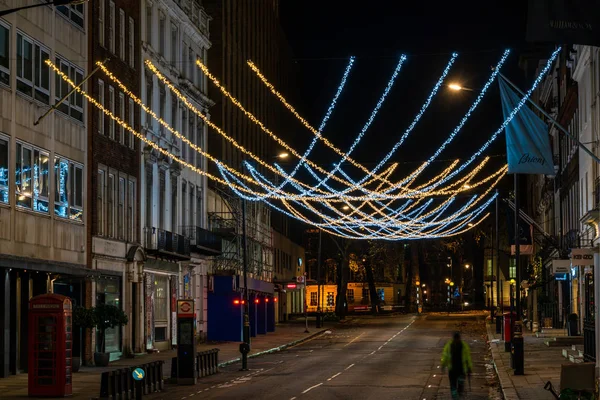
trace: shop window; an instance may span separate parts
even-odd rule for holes
[[[355,298],[354,295],[354,289],[347,289],[347,300],[349,304],[354,303]]]
[[[96,286],[96,303],[110,305],[121,308],[121,289],[120,280],[112,279],[114,280],[99,280]],[[114,328],[107,328],[105,335],[105,352],[117,352],[121,351],[121,327],[116,327]],[[97,344],[101,338],[97,335]]]
[[[9,145],[8,137],[0,135],[0,203],[9,204]]]
[[[136,242],[136,227],[135,222],[136,214],[135,216],[136,196],[136,182],[132,180],[128,180],[128,190],[127,213],[127,227],[128,241],[132,242]]]
[[[367,288],[363,288],[362,291],[362,298],[364,299],[368,299],[369,297],[369,289]]]
[[[487,264],[487,275],[491,277],[491,276],[495,275],[493,273],[493,264],[492,259],[488,259],[486,260]]]
[[[157,275],[155,278],[155,320],[157,324],[162,323],[166,324],[168,320],[168,297],[169,299],[168,292],[169,282],[167,276],[163,276]]]
[[[57,155],[54,160],[55,180],[55,214],[59,217],[66,218],[76,221],[82,221],[83,211],[83,166],[61,157]]]
[[[167,328],[165,327],[156,327],[155,330],[155,341],[158,342],[163,342],[167,340],[167,336],[166,331],[167,333]]]
[[[310,305],[313,306],[317,306],[318,304],[318,293],[316,292],[311,292],[310,295]]]
[[[44,213],[48,213],[48,189],[49,167],[49,153],[45,151],[25,143],[17,142],[16,155],[15,179],[16,189],[16,204],[20,207]]]
[[[332,307],[335,305],[335,301],[334,294],[333,292],[327,292],[327,298],[326,296],[327,302],[327,307]]]
[[[513,258],[511,258],[509,262],[509,279],[516,279],[516,260]]]

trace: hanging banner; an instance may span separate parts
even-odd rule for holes
[[[600,46],[600,0],[528,0],[527,42],[543,42],[557,44],[574,44]]]
[[[594,248],[575,248],[571,250],[571,264],[578,266],[594,266]]]
[[[519,218],[519,232],[520,254],[523,255],[534,255],[533,236],[533,227],[521,218]],[[515,255],[516,248],[515,243],[514,211],[507,207],[507,223],[509,239],[509,243],[511,246],[511,255]]]
[[[555,175],[552,153],[549,140],[548,127],[529,107],[522,107],[505,129],[506,135],[506,143],[509,174],[534,174]],[[499,82],[503,114],[506,120],[521,100],[520,96],[514,91],[504,79],[499,78]]]

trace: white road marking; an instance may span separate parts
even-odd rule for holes
[[[344,347],[348,346],[349,345],[359,338],[366,333],[364,332],[362,333],[343,346]]]
[[[296,398],[297,397],[293,397],[289,400],[295,400]]]
[[[374,351],[369,354],[371,355],[375,354],[375,352],[377,351]]]
[[[353,364],[349,365],[349,366],[344,369],[347,370],[353,367],[355,364]]]
[[[324,384],[323,383],[319,383],[319,384],[313,386],[303,391],[302,394],[304,394],[315,388],[316,388],[320,386]]]
[[[328,381],[330,381],[336,377],[342,374],[341,373],[341,372],[338,373],[329,378],[328,377]]]
[[[379,350],[381,350],[383,346],[379,346],[378,349]]]

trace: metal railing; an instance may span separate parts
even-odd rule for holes
[[[589,362],[596,362],[596,353],[595,330],[595,323],[594,319],[589,319],[585,318],[583,326],[584,346],[584,361]]]
[[[138,398],[144,395],[162,391],[164,389],[163,374],[163,367],[164,361],[156,361],[140,365],[138,366],[121,368],[111,371],[103,372],[101,378],[100,399],[108,398],[112,399],[123,398]],[[143,379],[139,381],[135,381],[133,377],[133,371],[138,368],[144,370],[144,375]]]
[[[210,350],[197,353],[196,357],[195,368],[197,377],[203,377],[211,375],[218,373],[218,369],[219,363],[218,357],[219,349],[215,348]],[[177,357],[173,357],[171,361],[171,379],[177,379]]]
[[[149,250],[162,251],[186,256],[190,256],[190,240],[182,235],[161,229],[153,228],[146,228],[145,237],[145,248]]]
[[[222,250],[222,237],[218,234],[214,232],[207,230],[197,226],[184,226],[183,229],[184,234],[190,241],[191,246],[195,246],[198,248],[208,249],[210,251],[221,254]]]

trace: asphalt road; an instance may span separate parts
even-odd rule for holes
[[[285,400],[336,399],[372,399],[376,400],[397,399],[449,399],[450,395],[447,375],[442,377],[439,362],[444,343],[450,338],[453,331],[460,330],[472,349],[474,365],[471,388],[464,398],[471,399],[501,399],[485,341],[480,332],[482,322],[469,321],[452,317],[419,317],[411,316],[385,317],[362,317],[347,326],[333,330],[295,347],[278,353],[266,355],[249,360],[249,371],[239,371],[241,364],[235,364],[222,369],[219,374],[200,379],[198,384],[193,386],[169,386],[167,392],[154,394],[145,398],[174,400],[195,399],[281,399]]]

